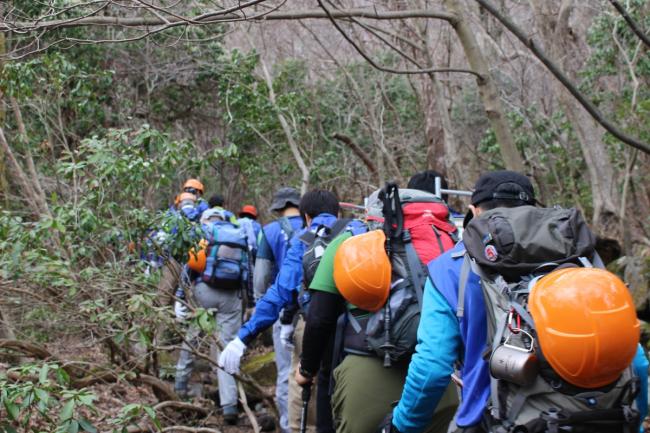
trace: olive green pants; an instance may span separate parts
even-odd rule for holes
[[[332,398],[332,409],[337,433],[376,433],[378,427],[384,417],[392,411],[392,404],[400,399],[408,369],[407,365],[384,368],[381,359],[374,357],[368,357],[353,355],[347,355],[343,361],[334,371],[335,388]],[[446,433],[458,405],[458,396],[454,385],[451,382],[432,416],[432,422],[424,432],[431,433]]]

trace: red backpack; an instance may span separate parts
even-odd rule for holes
[[[450,219],[450,210],[444,201],[433,194],[424,191],[412,189],[399,189],[398,194],[402,209],[403,227],[409,231],[413,245],[421,262],[425,266],[444,252],[452,248],[458,240],[458,230],[456,226]],[[382,213],[379,208],[381,202],[371,196],[370,200],[378,208],[367,219],[383,223],[384,219],[378,215]]]

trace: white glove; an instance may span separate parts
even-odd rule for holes
[[[187,317],[189,313],[189,310],[186,305],[181,302],[177,300],[176,300],[174,304],[174,311],[176,319],[180,321],[184,321]]]
[[[246,348],[246,345],[238,338],[236,338],[230,342],[229,342],[221,353],[218,360],[218,365],[222,368],[229,374],[239,374],[240,362]]]
[[[289,351],[292,351],[294,347],[293,337],[294,329],[294,324],[281,324],[280,331],[280,339],[284,348]]]

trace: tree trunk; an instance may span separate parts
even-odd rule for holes
[[[605,234],[609,237],[618,237],[620,230],[618,180],[603,137],[606,132],[558,81],[554,80],[553,87],[561,105],[577,136],[587,169],[591,187],[593,211],[593,224],[597,232]],[[583,41],[579,40],[581,32],[571,30],[569,21],[575,5],[573,0],[563,0],[558,10],[553,10],[554,2],[546,0],[532,0],[531,4],[535,10],[537,25],[547,43],[547,49],[551,57],[559,61],[566,74],[574,81],[578,81],[579,68],[583,59],[575,57],[580,53],[586,52]]]
[[[458,20],[453,26],[462,46],[471,69],[480,74],[483,78],[477,80],[479,93],[488,119],[494,131],[500,147],[500,151],[506,168],[523,173],[525,169],[524,160],[517,149],[510,131],[502,106],[498,89],[490,72],[489,65],[478,44],[473,30],[464,17],[463,6],[459,0],[445,0],[444,3],[447,8],[458,16]]]

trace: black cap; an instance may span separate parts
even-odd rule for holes
[[[294,188],[290,187],[284,187],[277,190],[273,198],[273,201],[270,208],[271,211],[278,211],[286,208],[290,204],[299,207],[301,197],[299,191]]]
[[[525,176],[517,172],[505,170],[494,171],[483,174],[476,182],[471,198],[472,205],[476,206],[483,202],[490,200],[519,200],[527,204],[532,205],[536,203],[533,186],[529,179]],[[473,213],[470,209],[466,215],[463,222],[465,228],[473,217]]]
[[[489,200],[520,200],[531,205],[535,205],[535,199],[533,186],[528,177],[513,171],[501,170],[503,171],[494,171],[483,174],[476,182],[473,193],[471,197],[471,203],[476,206],[482,202]]]

